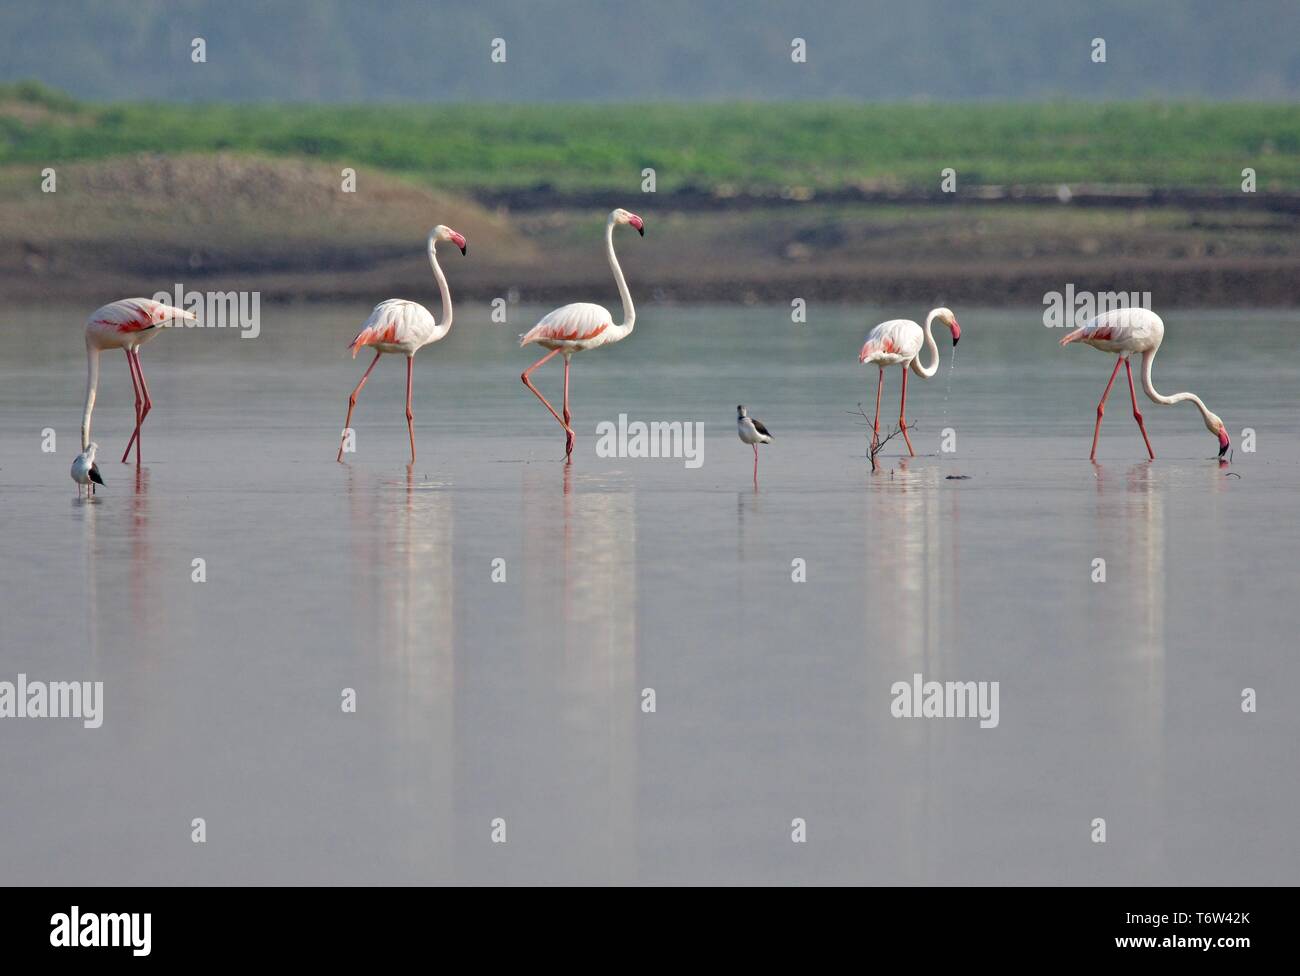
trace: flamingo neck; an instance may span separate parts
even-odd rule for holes
[[[924,378],[932,378],[937,371],[939,363],[939,351],[932,333],[932,324],[938,312],[933,311],[927,316],[924,328],[925,340],[922,353],[929,353],[931,357],[930,366],[921,365],[921,354],[917,355],[912,361],[911,365],[914,372]]]
[[[1152,364],[1159,347],[1143,352],[1143,362],[1142,383],[1145,394],[1155,403],[1165,405],[1172,405],[1189,400],[1193,402],[1208,425],[1209,421],[1209,410],[1201,399],[1192,392],[1180,392],[1170,396],[1164,396],[1155,389],[1152,380]]]
[[[87,341],[87,380],[85,404],[81,429],[81,448],[84,453],[90,442],[91,418],[95,402],[99,375],[100,350]]]
[[[448,283],[437,259],[436,252],[436,238],[431,234],[428,240],[427,250],[432,271],[439,288],[442,302],[442,313],[440,321],[436,325],[434,334],[435,338],[441,338],[449,332],[453,321],[453,307]]]
[[[635,308],[620,265],[617,259],[613,244],[614,220],[610,219],[607,223],[606,236],[606,245],[608,260],[618,287],[623,306],[624,318],[623,324],[618,327],[622,336],[626,336],[633,330],[635,322]]]

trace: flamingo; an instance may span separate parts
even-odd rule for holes
[[[915,456],[907,431],[905,418],[908,372],[909,367],[922,378],[931,378],[936,374],[939,363],[939,351],[932,334],[932,324],[937,320],[951,331],[954,349],[960,339],[961,329],[952,311],[946,307],[934,308],[927,316],[924,329],[915,321],[898,319],[884,322],[874,327],[868,335],[860,351],[859,360],[862,364],[871,363],[878,366],[879,373],[872,441],[873,451],[879,443],[879,420],[884,371],[887,366],[900,365],[902,369],[902,384],[899,423],[910,456]],[[920,356],[923,347],[931,352],[932,358],[929,367],[921,365]]]
[[[135,394],[135,427],[121,460],[125,463],[134,442],[137,466],[141,461],[141,425],[153,406],[139,359],[139,348],[158,334],[160,329],[170,326],[177,320],[196,321],[196,314],[146,298],[131,298],[117,301],[101,307],[91,314],[85,328],[88,373],[85,405],[81,430],[81,445],[84,452],[90,444],[91,419],[97,393],[100,353],[106,349],[121,348],[125,352]]]
[[[442,322],[439,326],[430,312],[418,303],[395,299],[386,300],[376,305],[360,331],[349,345],[354,360],[361,347],[374,347],[376,356],[350,395],[337,461],[342,462],[343,450],[358,395],[383,353],[403,353],[407,356],[406,412],[411,453],[410,465],[415,463],[416,453],[413,429],[412,390],[413,357],[419,348],[440,340],[449,333],[453,320],[453,309],[448,284],[436,258],[436,244],[440,241],[450,241],[467,255],[467,244],[464,236],[441,223],[430,232],[427,242],[427,254],[442,298]]]
[[[738,435],[741,441],[752,446],[754,453],[754,480],[757,485],[758,461],[757,445],[769,443],[774,439],[771,434],[760,420],[750,417],[746,407],[738,404],[737,411],[737,423]]]
[[[87,495],[94,495],[94,485],[105,485],[95,460],[98,445],[92,442],[86,446],[85,450],[74,459],[70,473],[72,478],[78,485],[78,497],[81,497],[81,486],[87,486]]]
[[[1164,326],[1160,317],[1149,309],[1116,309],[1099,315],[1061,339],[1061,347],[1078,341],[1104,352],[1117,354],[1117,361],[1098,405],[1090,458],[1094,462],[1105,404],[1121,363],[1125,366],[1130,392],[1134,418],[1138,425],[1151,461],[1155,457],[1137,404],[1130,362],[1131,354],[1141,352],[1143,361],[1142,385],[1146,394],[1156,404],[1171,405],[1187,400],[1192,401],[1200,412],[1206,427],[1219,440],[1219,458],[1223,457],[1230,447],[1230,441],[1223,421],[1206,407],[1205,403],[1193,393],[1182,392],[1166,397],[1156,392],[1151,379],[1152,363],[1164,337]]]
[[[521,380],[566,430],[566,461],[570,462],[575,442],[569,407],[569,370],[571,357],[574,353],[621,340],[634,331],[635,309],[624,277],[613,248],[613,230],[616,225],[629,224],[644,237],[644,223],[641,217],[622,209],[616,209],[608,215],[605,234],[607,256],[623,303],[624,323],[618,326],[613,325],[611,312],[601,306],[589,303],[572,303],[549,312],[530,330],[520,337],[520,347],[534,342],[551,351],[521,373]],[[558,353],[564,355],[563,418],[529,380],[530,374]]]

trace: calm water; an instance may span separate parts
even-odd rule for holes
[[[212,329],[163,334],[142,353],[156,408],[145,426],[143,470],[117,463],[131,426],[131,390],[123,358],[107,355],[94,429],[107,486],[92,505],[78,501],[67,471],[77,445],[84,376],[80,309],[6,309],[0,372],[0,481],[5,513],[0,580],[0,680],[103,680],[103,728],[68,720],[0,720],[0,878],[9,883],[304,882],[1295,882],[1297,875],[1297,575],[1296,313],[1170,313],[1155,381],[1165,394],[1191,388],[1259,447],[1223,469],[1193,407],[1142,405],[1159,460],[1148,465],[1121,386],[1112,394],[1097,467],[1087,462],[1093,411],[1111,362],[1087,347],[1061,348],[1033,311],[958,310],[965,331],[954,368],[909,388],[917,458],[905,463],[891,440],[881,472],[870,474],[856,404],[874,397],[874,374],[855,363],[868,324],[911,309],[811,309],[808,325],[790,325],[787,310],[644,307],[632,338],[575,359],[572,390],[579,449],[566,469],[561,431],[517,379],[537,353],[513,345],[537,310],[513,310],[510,325],[490,325],[485,307],[460,306],[451,336],[417,356],[415,406],[420,462],[407,472],[402,361],[386,356],[359,400],[357,453],[345,466],[333,462],[348,392],[367,364],[343,349],[369,309],[264,306],[260,339]],[[594,426],[623,412],[631,419],[704,422],[704,463],[595,457]],[[999,681],[999,721],[891,718],[891,685],[920,672],[928,680]],[[778,438],[762,451],[759,491],[732,418],[745,402]],[[558,405],[560,369],[553,361],[534,375]],[[898,371],[887,377],[884,416],[897,417]],[[942,428],[956,431],[956,454],[937,453]],[[357,714],[340,711],[341,689],[357,690]],[[1240,710],[1245,687],[1258,689],[1258,714]],[[194,817],[206,819],[207,844],[190,843]],[[57,430],[57,453],[40,452],[44,427]],[[1107,844],[1089,841],[1096,817],[1106,818]],[[806,820],[807,844],[791,843],[793,818]],[[508,843],[491,843],[493,818],[505,819]],[[207,583],[191,582],[193,559],[206,560]],[[793,559],[806,560],[807,583],[791,582]],[[1093,559],[1106,559],[1107,582],[1091,582]],[[656,712],[641,711],[644,688],[655,689]]]

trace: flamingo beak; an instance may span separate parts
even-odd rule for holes
[[[958,343],[961,336],[961,330],[960,326],[954,318],[952,329],[952,338],[954,348]]]
[[[1222,458],[1230,448],[1230,441],[1225,429],[1221,428],[1218,435],[1220,443],[1219,457]]]
[[[630,215],[628,222],[635,228],[642,237],[644,237],[644,223],[641,217],[634,215]]]
[[[456,233],[452,233],[452,242],[458,247],[463,255],[467,255],[467,242],[463,235]]]

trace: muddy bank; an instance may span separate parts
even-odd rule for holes
[[[434,302],[436,293],[425,257],[425,236],[433,223],[448,223],[469,237],[470,255],[448,254],[442,259],[457,298],[470,301],[511,300],[544,303],[584,300],[617,303],[601,242],[610,199],[533,201],[522,209],[438,193],[391,178],[368,174],[355,193],[341,193],[337,171],[301,161],[205,156],[122,159],[62,169],[58,192],[44,195],[28,172],[0,172],[0,296],[11,301],[68,300],[93,306],[126,295],[185,289],[261,291],[263,301],[334,300],[370,303],[389,296]],[[1191,206],[1075,205],[1020,199],[987,206],[811,199],[760,202],[749,198],[687,207],[681,194],[647,194],[614,202],[637,209],[647,220],[646,238],[621,233],[618,254],[641,301],[738,303],[807,301],[905,303],[946,302],[1041,305],[1046,293],[1065,289],[1151,293],[1155,307],[1300,305],[1300,213],[1263,206]]]
[[[1069,264],[947,263],[937,266],[849,266],[771,269],[758,276],[719,257],[709,265],[651,273],[628,272],[635,293],[642,302],[788,303],[796,296],[809,301],[923,304],[937,302],[998,305],[1042,305],[1045,295],[1071,282],[1081,291],[1150,291],[1156,307],[1270,307],[1300,305],[1300,261],[1295,258],[1094,263],[1085,267]],[[334,256],[315,271],[277,268],[273,258],[260,267],[243,260],[239,269],[210,273],[183,267],[149,273],[142,269],[131,273],[72,264],[36,273],[0,272],[0,293],[9,301],[68,300],[93,306],[116,297],[169,291],[179,282],[187,289],[260,291],[264,302],[339,301],[370,303],[393,295],[437,305],[436,290],[426,265],[406,259],[394,260],[387,250],[382,255],[353,252]],[[459,261],[447,268],[456,299],[485,303],[502,296],[513,302],[557,304],[578,299],[618,303],[607,269],[592,260],[588,270],[553,273],[546,269]]]

